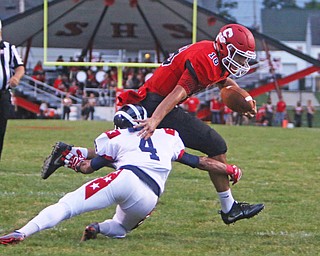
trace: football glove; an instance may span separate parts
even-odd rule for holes
[[[76,154],[74,154],[71,152],[68,153],[65,157],[64,161],[65,167],[70,168],[76,171],[76,172],[80,172],[80,168],[79,168],[81,163],[87,158],[85,157],[84,157],[80,149],[76,150]]]
[[[227,171],[227,173],[230,177],[230,181],[234,182],[231,184],[234,185],[240,180],[242,176],[242,172],[240,168],[235,165],[227,165],[226,173]]]
[[[79,147],[74,147],[74,145],[70,151],[72,154],[76,155],[78,154],[78,150],[80,150],[83,157],[87,158],[88,156],[88,150],[87,148]]]

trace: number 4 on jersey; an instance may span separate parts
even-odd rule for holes
[[[154,148],[151,138],[150,138],[146,140],[145,139],[141,139],[140,142],[139,149],[140,147],[141,151],[145,152],[149,152],[150,153],[150,157],[151,159],[159,161],[160,159],[157,155],[157,150]]]

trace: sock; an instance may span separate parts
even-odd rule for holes
[[[227,213],[230,211],[235,200],[234,199],[231,192],[231,189],[227,189],[229,190],[222,192],[218,192],[219,200],[220,198],[221,208],[222,212]]]
[[[20,229],[18,229],[15,231],[25,234],[26,238],[27,237],[39,231],[40,229],[36,223],[30,222],[28,223],[23,227]]]

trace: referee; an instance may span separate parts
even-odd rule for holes
[[[0,19],[0,72],[0,160],[1,156],[6,129],[7,123],[9,116],[11,104],[11,95],[9,89],[17,86],[20,80],[23,76],[25,72],[25,69],[22,61],[17,51],[15,46],[9,43],[2,40],[2,24]]]

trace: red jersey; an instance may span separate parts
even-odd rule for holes
[[[277,111],[278,112],[285,112],[286,108],[286,103],[283,101],[278,101],[277,106],[276,112]]]
[[[186,104],[187,110],[188,112],[192,112],[193,113],[197,112],[199,104],[200,104],[200,100],[196,97],[189,97],[191,98],[187,98],[184,102],[185,106]]]
[[[221,104],[217,99],[213,98],[210,102],[210,111],[220,111],[222,106]]]
[[[160,95],[164,97],[168,95],[173,90],[177,84],[181,85],[186,91],[189,96],[197,92],[224,80],[229,76],[229,73],[222,70],[222,66],[218,57],[216,49],[214,48],[213,41],[202,41],[181,48],[173,54],[157,68],[152,77],[146,81],[146,83],[138,90],[138,94],[132,91],[123,93],[119,96],[119,100],[122,104],[133,103],[137,103],[145,98],[147,92],[152,92]],[[192,76],[192,72],[197,76],[198,84],[190,83],[190,72]],[[189,72],[187,66],[188,61],[193,70]]]
[[[35,73],[39,72],[43,72],[44,71],[42,65],[38,65],[38,64],[34,67],[33,72]]]

